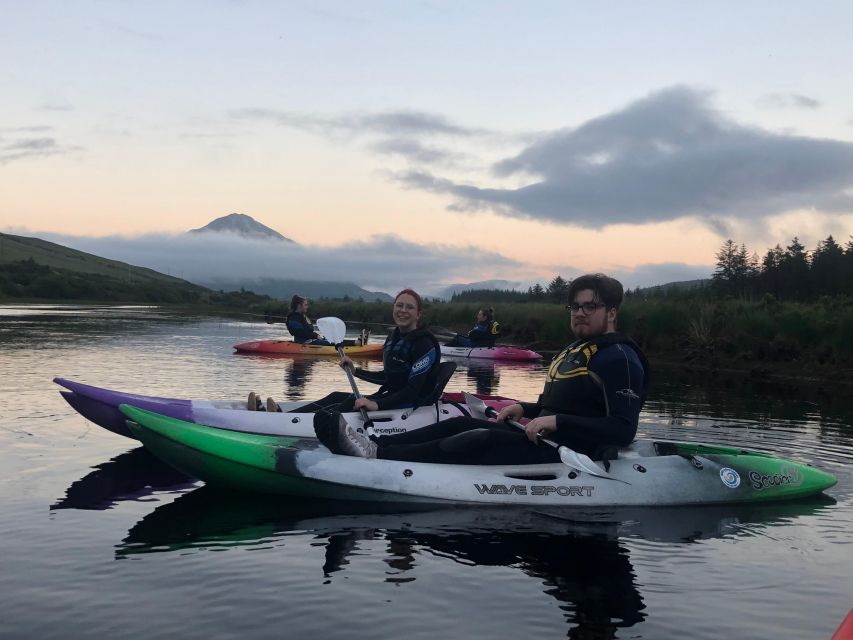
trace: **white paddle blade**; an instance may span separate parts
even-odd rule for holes
[[[317,325],[322,335],[332,344],[337,345],[343,342],[346,334],[346,326],[343,320],[336,317],[325,317],[317,319]]]
[[[484,419],[486,418],[486,412],[487,406],[484,401],[468,393],[463,391],[463,397],[466,405],[471,411],[473,417]]]
[[[589,456],[577,452],[565,446],[561,446],[558,450],[561,459],[563,463],[580,471],[582,471],[590,475],[604,478],[609,477],[606,471],[592,460]]]

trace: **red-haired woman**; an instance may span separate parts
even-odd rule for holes
[[[383,349],[383,370],[371,371],[353,368],[355,377],[381,386],[377,391],[365,397],[357,399],[344,392],[335,392],[316,402],[300,407],[301,412],[319,411],[326,409],[345,412],[365,407],[367,411],[404,408],[422,405],[434,390],[440,358],[440,347],[430,332],[419,326],[422,315],[423,302],[419,294],[411,289],[404,289],[396,295],[393,306],[392,316],[395,327],[386,340]],[[352,359],[345,357],[340,366],[353,366]],[[268,410],[276,410],[276,404],[268,398],[267,405]],[[254,393],[250,397],[250,410],[254,408],[253,400],[259,404]]]

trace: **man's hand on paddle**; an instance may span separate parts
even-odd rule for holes
[[[517,403],[505,406],[501,409],[496,418],[496,422],[505,422],[508,420],[513,420],[517,421],[523,417],[523,407]]]
[[[539,436],[545,436],[556,431],[556,416],[552,415],[535,418],[525,425],[525,432],[527,436],[533,444],[539,444]]]

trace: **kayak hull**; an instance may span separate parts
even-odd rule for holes
[[[476,347],[472,348],[462,347],[452,347],[445,344],[441,344],[441,353],[445,356],[481,359],[518,361],[527,361],[540,360],[543,356],[537,352],[519,347],[513,346]]]
[[[289,340],[255,340],[235,345],[233,347],[236,351],[246,353],[270,353],[304,355],[324,355],[337,356],[338,352],[334,346],[324,345],[300,344]],[[382,343],[374,344],[343,346],[345,356],[380,356],[384,347]]]
[[[284,413],[247,411],[246,400],[222,401],[177,399],[143,395],[102,388],[56,377],[53,381],[65,388],[61,394],[69,404],[85,418],[114,433],[131,438],[135,437],[127,427],[125,416],[119,411],[119,405],[128,404],[187,422],[195,422],[217,427],[262,434],[315,438],[313,427],[313,412],[299,412],[299,408],[311,402],[307,401],[278,404]],[[438,407],[431,405],[420,407],[413,412],[409,410],[388,410],[371,413],[378,433],[397,433],[417,428],[449,418],[468,414],[461,393],[445,393]],[[501,396],[479,396],[490,406],[498,409],[515,401]],[[354,413],[351,418],[356,421],[358,414]]]
[[[610,463],[610,469],[594,475],[560,464],[479,466],[419,463],[357,458],[332,454],[315,439],[257,435],[188,423],[122,404],[130,429],[157,458],[210,484],[248,491],[324,499],[423,504],[545,505],[567,507],[697,505],[706,504],[764,502],[799,498],[817,494],[836,484],[834,476],[804,464],[730,447],[650,440],[637,441]]]

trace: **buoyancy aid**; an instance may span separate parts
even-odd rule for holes
[[[650,367],[646,358],[639,346],[625,334],[614,332],[588,340],[579,340],[572,343],[552,360],[546,378],[546,383],[537,403],[544,414],[569,414],[585,416],[607,415],[606,399],[601,391],[603,383],[594,372],[590,370],[590,365],[597,354],[609,347],[619,344],[627,345],[635,352],[643,369],[643,381],[639,396],[644,403],[648,391]]]
[[[433,335],[425,329],[416,329],[402,335],[396,327],[386,340],[383,350],[384,382],[379,392],[394,392],[406,386],[411,378],[426,372],[427,377],[422,388],[431,392],[435,384],[440,351],[439,344]],[[423,339],[427,339],[432,348],[425,353],[419,354],[413,354],[414,347]]]

